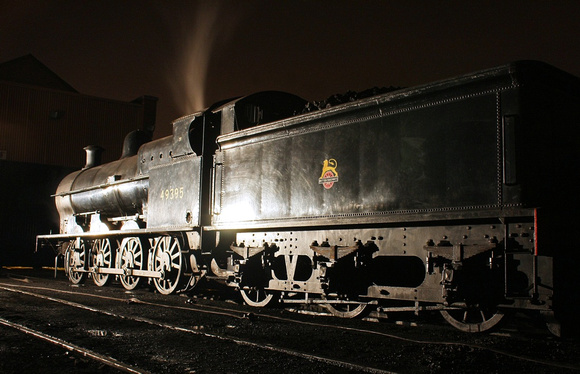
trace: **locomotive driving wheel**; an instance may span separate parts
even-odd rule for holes
[[[489,330],[498,325],[504,317],[504,313],[498,310],[494,307],[472,306],[467,308],[457,309],[441,310],[440,313],[449,324],[462,331],[467,332],[481,332]]]
[[[113,256],[114,254],[111,247],[111,241],[107,238],[102,239],[97,239],[93,242],[92,251],[92,266],[99,268],[110,268],[114,265]],[[95,284],[100,287],[105,286],[109,282],[110,278],[110,274],[105,274],[94,272],[92,277]]]
[[[248,305],[254,307],[263,307],[269,304],[273,301],[275,294],[274,292],[261,288],[254,288],[252,289],[240,289],[241,296]]]
[[[162,294],[167,295],[172,293],[177,290],[178,286],[181,284],[184,264],[181,248],[180,240],[176,237],[172,236],[163,236],[158,239],[153,251],[150,264],[150,270],[162,273],[161,277],[153,279],[156,289]]]
[[[81,239],[77,249],[77,240],[71,240],[66,251],[64,264],[65,266],[65,271],[71,283],[76,284],[82,284],[86,280],[87,274],[85,271],[86,269],[86,261],[87,255],[84,241]]]
[[[138,237],[132,237],[128,238],[124,238],[121,244],[118,267],[125,271],[136,269],[137,270],[143,270],[144,262],[144,254],[141,241]],[[140,277],[125,274],[120,276],[120,281],[125,289],[132,290],[138,286],[142,278]]]

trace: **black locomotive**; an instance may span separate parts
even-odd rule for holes
[[[540,62],[524,61],[418,87],[403,89],[297,115],[306,103],[296,96],[277,92],[265,92],[215,104],[207,110],[175,120],[172,136],[147,142],[137,132],[127,137],[122,159],[100,166],[90,146],[86,167],[64,178],[55,194],[60,218],[60,234],[38,236],[39,242],[50,242],[64,258],[67,275],[74,284],[91,277],[100,287],[115,277],[129,290],[143,281],[152,282],[161,294],[191,290],[203,276],[213,274],[239,290],[247,304],[262,307],[270,302],[322,304],[339,317],[354,317],[371,308],[386,311],[440,310],[447,321],[463,331],[483,331],[495,326],[509,309],[532,310],[544,314],[553,333],[559,334],[560,325],[555,319],[577,300],[577,278],[573,272],[579,256],[574,244],[578,202],[576,183],[580,144],[580,79]]]

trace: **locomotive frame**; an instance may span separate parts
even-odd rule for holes
[[[306,102],[292,95],[269,91],[218,103],[202,112],[180,118],[173,123],[173,136],[133,145],[121,160],[104,165],[91,165],[64,178],[54,197],[61,217],[60,234],[37,236],[37,241],[51,243],[65,259],[65,269],[72,283],[82,282],[90,275],[99,287],[117,276],[125,288],[133,289],[146,278],[163,294],[191,290],[202,277],[212,274],[238,290],[249,305],[261,307],[273,301],[325,305],[336,317],[357,317],[372,307],[382,311],[439,309],[446,320],[465,332],[485,331],[499,324],[506,310],[521,309],[541,312],[553,334],[560,335],[560,321],[567,321],[565,304],[577,301],[577,281],[572,267],[579,256],[566,229],[574,226],[578,199],[570,170],[577,170],[580,138],[576,124],[580,118],[580,80],[541,62],[519,62],[435,83],[374,96],[314,112],[294,115]]]

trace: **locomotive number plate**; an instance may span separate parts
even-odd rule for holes
[[[161,200],[168,200],[183,199],[184,195],[184,187],[182,186],[180,187],[171,188],[165,189],[161,189],[161,197],[160,195]]]

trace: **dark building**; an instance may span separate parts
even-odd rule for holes
[[[157,97],[143,96],[129,102],[118,101],[81,94],[33,56],[28,55],[0,64],[0,265],[24,265],[39,264],[38,256],[33,256],[36,235],[58,230],[58,217],[51,197],[62,177],[71,171],[82,167],[85,162],[84,146],[99,145],[105,149],[102,158],[105,163],[121,157],[123,139],[129,132],[139,129],[153,131],[155,124]]]

